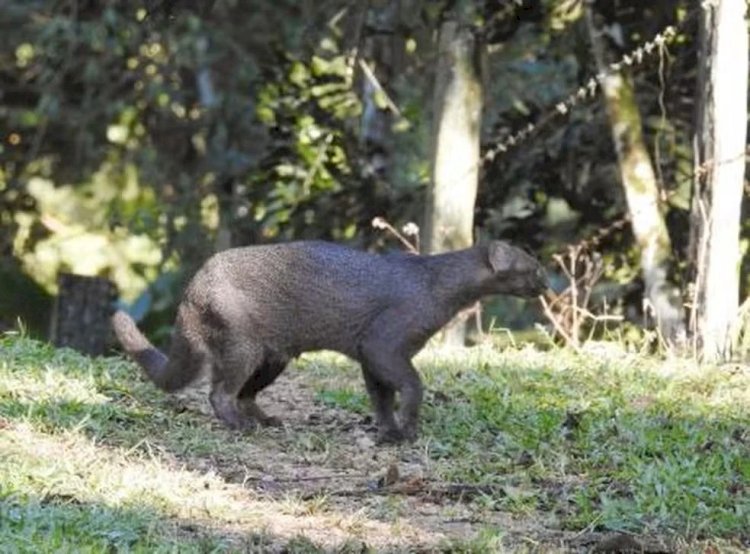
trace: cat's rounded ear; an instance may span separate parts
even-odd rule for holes
[[[504,272],[511,270],[516,258],[513,251],[513,248],[503,241],[494,240],[489,243],[487,248],[489,265],[495,273]]]

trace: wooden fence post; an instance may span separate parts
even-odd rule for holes
[[[50,339],[58,347],[69,347],[89,355],[100,355],[105,353],[109,342],[110,328],[109,318],[112,312],[112,303],[116,296],[116,288],[112,282],[105,278],[84,276],[61,272],[58,276],[58,285],[59,291],[54,303],[51,322]]]

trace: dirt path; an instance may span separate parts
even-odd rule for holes
[[[383,447],[375,444],[375,428],[369,416],[327,406],[315,401],[315,391],[304,371],[293,368],[286,372],[258,399],[262,407],[283,420],[283,427],[261,430],[237,438],[238,443],[228,452],[218,451],[209,456],[181,460],[192,470],[217,473],[230,486],[240,486],[255,498],[269,500],[282,510],[269,520],[267,529],[279,537],[303,536],[319,544],[331,547],[354,541],[379,550],[450,551],[449,544],[457,541],[510,551],[555,552],[586,551],[606,537],[596,533],[574,533],[559,529],[553,514],[532,513],[522,516],[495,511],[481,497],[498,492],[440,481],[434,477],[431,461],[419,445]],[[177,396],[176,408],[205,413],[207,425],[218,426],[207,400],[205,384]],[[657,548],[644,551],[661,551]]]

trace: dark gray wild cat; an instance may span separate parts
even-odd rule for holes
[[[232,428],[243,429],[256,424],[276,425],[278,420],[265,414],[255,403],[255,396],[274,381],[293,357],[308,351],[326,349],[338,351],[360,362],[382,442],[416,438],[423,386],[411,360],[431,336],[460,311],[484,296],[495,294],[534,296],[546,289],[547,281],[541,265],[527,253],[502,241],[493,241],[463,250],[438,255],[420,256],[405,253],[373,254],[318,240],[297,242],[230,249],[212,256],[193,277],[179,306],[168,357],[148,342],[127,313],[118,310],[112,317],[113,328],[125,352],[143,368],[150,379],[163,390],[174,391],[184,387],[205,371],[211,375],[210,401],[217,417]],[[398,423],[394,412],[396,391],[401,395]]]

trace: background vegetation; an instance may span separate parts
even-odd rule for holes
[[[371,219],[380,215],[397,225],[422,221],[429,182],[434,80],[439,54],[435,37],[445,19],[460,9],[485,53],[480,172],[474,218],[475,235],[509,238],[539,253],[557,271],[549,257],[622,219],[628,213],[605,108],[594,93],[562,113],[554,108],[598,71],[579,1],[421,2],[417,1],[323,2],[213,0],[208,2],[40,0],[4,2],[0,23],[0,285],[0,319],[10,328],[19,314],[40,335],[46,330],[48,303],[59,270],[111,277],[139,315],[149,311],[154,327],[166,324],[184,278],[212,251],[229,246],[297,238],[330,238],[366,247],[382,247],[390,239],[370,226]],[[613,58],[623,55],[675,24],[675,37],[630,67],[644,138],[652,157],[671,243],[672,278],[689,302],[688,258],[698,19],[692,2],[673,0],[650,4],[622,0],[595,4]],[[643,321],[637,245],[626,223],[601,236],[595,247],[605,263],[595,304],[638,324]],[[497,148],[531,123],[537,128],[513,146]]]

